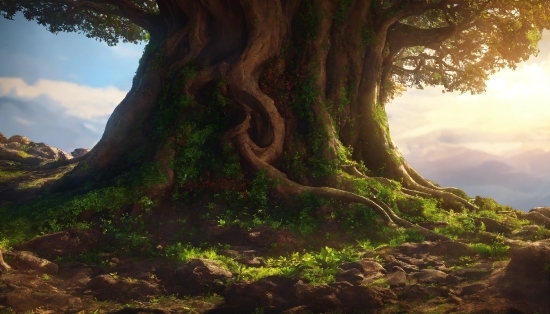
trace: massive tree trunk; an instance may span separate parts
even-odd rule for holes
[[[239,176],[234,170],[234,157],[238,156],[238,168],[248,175],[263,171],[276,183],[275,191],[283,197],[307,192],[345,202],[366,204],[378,212],[388,225],[411,225],[396,215],[391,208],[371,195],[359,194],[348,182],[354,178],[375,178],[387,185],[390,179],[401,183],[403,192],[410,195],[432,196],[443,200],[444,206],[458,210],[475,208],[456,191],[439,188],[420,176],[407,164],[391,141],[384,105],[384,71],[391,62],[390,30],[398,18],[380,16],[380,1],[354,0],[267,1],[263,0],[158,1],[162,20],[150,33],[150,41],[141,60],[131,89],[109,120],[103,137],[66,182],[95,178],[104,181],[115,178],[129,178],[138,169],[152,179],[139,183],[149,187],[152,197],[161,198],[196,189],[222,189],[232,185]]]

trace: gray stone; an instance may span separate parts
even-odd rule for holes
[[[550,218],[549,218],[542,214],[536,211],[531,211],[528,213],[524,214],[520,214],[519,213],[518,218],[528,220],[533,223],[541,226],[545,226],[546,228],[550,228]]]
[[[354,285],[357,285],[362,283],[365,278],[363,275],[359,270],[355,268],[350,268],[352,269],[345,270],[335,275],[335,279],[337,282],[342,281],[348,282]]]
[[[390,288],[401,287],[406,286],[407,279],[407,275],[405,271],[400,267],[398,266],[394,266],[391,273],[390,273],[386,276],[386,280],[390,286]]]
[[[532,209],[528,212],[535,212],[545,216],[549,218],[550,218],[550,207],[536,207]]]
[[[460,296],[471,295],[476,293],[486,288],[487,286],[487,284],[481,283],[472,283],[474,284],[467,285],[463,287],[462,288],[459,294]]]
[[[90,151],[90,149],[84,148],[77,148],[71,152],[71,155],[76,158],[82,156],[86,154]]]
[[[439,284],[445,284],[446,282],[447,274],[441,271],[433,269],[422,269],[421,272],[410,275],[421,283],[432,284],[430,283]]]
[[[397,259],[391,262],[386,265],[386,268],[391,270],[394,266],[398,266],[402,268],[406,273],[417,272],[420,270],[418,266],[412,265]]]
[[[19,135],[13,135],[6,141],[9,143],[17,142],[18,143],[25,145],[27,145],[31,143],[31,141],[29,138]]]
[[[368,259],[362,259],[360,260],[341,264],[339,267],[344,270],[356,269],[360,271],[360,272],[368,283],[376,279],[383,277],[386,272],[383,266],[376,262]]]
[[[485,226],[485,231],[493,233],[501,233],[506,235],[511,233],[512,229],[507,226],[504,224],[493,219],[485,217],[481,217],[481,218],[476,219],[479,223],[483,223]]]

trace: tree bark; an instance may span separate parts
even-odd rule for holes
[[[95,176],[102,180],[111,179],[147,165],[153,165],[161,174],[162,179],[149,186],[149,192],[156,198],[166,197],[175,190],[208,188],[226,183],[214,164],[216,159],[222,160],[225,147],[232,147],[238,155],[240,164],[248,175],[263,170],[277,183],[276,191],[285,196],[307,192],[349,203],[362,203],[372,207],[389,226],[412,226],[409,222],[398,217],[391,208],[373,196],[363,195],[338,183],[347,168],[355,177],[379,176],[400,182],[408,194],[418,193],[442,199],[447,207],[457,210],[476,208],[465,199],[433,185],[419,175],[407,164],[391,141],[386,114],[381,99],[384,71],[394,55],[389,50],[390,27],[396,22],[396,18],[380,19],[378,2],[361,0],[345,1],[312,0],[308,1],[223,0],[217,1],[164,1],[157,2],[165,21],[154,32],[141,60],[132,88],[110,118],[103,137],[65,182],[72,186]],[[198,175],[188,165],[200,162]],[[367,172],[358,171],[362,165]]]

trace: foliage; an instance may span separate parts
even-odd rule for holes
[[[178,243],[167,248],[165,252],[166,256],[184,262],[194,258],[200,258],[219,261],[219,265],[227,269],[236,275],[236,280],[258,280],[265,277],[277,275],[285,277],[300,276],[315,284],[329,283],[334,281],[334,275],[339,271],[338,266],[343,263],[357,260],[359,256],[357,252],[350,248],[346,248],[339,250],[328,247],[323,247],[317,252],[295,252],[287,256],[271,257],[266,260],[267,266],[257,268],[243,265],[228,257],[218,254],[214,248],[200,248]]]
[[[504,241],[502,237],[498,237],[491,244],[477,243],[473,243],[468,245],[479,254],[485,257],[489,257],[497,259],[504,259],[507,257],[510,247],[504,244]]]
[[[111,11],[108,4],[99,4],[97,7],[101,8],[101,12],[90,10],[67,10],[66,2],[58,1],[51,2],[26,0],[24,1],[10,1],[6,0],[0,2],[0,14],[6,18],[11,19],[18,12],[22,12],[26,19],[31,20],[35,20],[41,25],[46,27],[51,33],[66,32],[74,32],[83,33],[90,38],[95,38],[100,41],[104,41],[111,46],[116,45],[119,41],[136,43],[147,38],[147,32],[137,25],[129,22],[128,19],[112,14],[105,14],[103,13]],[[140,2],[139,8],[147,12],[153,13],[157,12],[155,1],[149,0]],[[77,6],[76,3],[73,8]]]
[[[457,237],[469,234],[473,234],[479,229],[476,225],[475,220],[469,215],[467,210],[462,211],[464,212],[457,213],[451,210],[448,214],[446,218],[446,222],[448,223],[448,226],[441,228],[436,228],[434,231],[448,236],[452,238],[457,238]]]

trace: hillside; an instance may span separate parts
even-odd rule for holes
[[[415,228],[390,228],[383,225],[377,215],[366,206],[346,206],[307,195],[291,201],[296,211],[266,203],[270,183],[258,176],[252,180],[248,195],[229,195],[230,191],[212,191],[180,200],[158,203],[112,181],[100,187],[83,186],[70,193],[56,193],[63,176],[81,161],[87,150],[76,150],[71,154],[21,136],[6,138],[0,133],[0,313],[481,313],[550,313],[550,207],[537,207],[526,213],[481,197],[473,199],[480,211],[445,211],[436,199],[404,196],[397,182],[392,190],[382,190],[375,180],[364,183],[366,188],[375,190],[404,217],[417,224]]]

